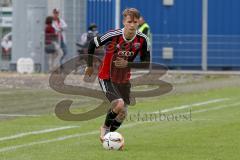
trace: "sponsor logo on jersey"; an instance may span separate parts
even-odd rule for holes
[[[119,51],[118,54],[118,56],[124,56],[129,57],[134,55],[134,52],[132,51]]]

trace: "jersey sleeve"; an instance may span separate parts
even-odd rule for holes
[[[140,51],[140,61],[142,62],[128,62],[128,67],[133,68],[144,69],[148,69],[150,64],[150,47],[149,47],[147,38],[144,38],[144,39],[141,50]]]
[[[108,42],[112,40],[114,36],[116,36],[122,33],[122,31],[120,30],[113,30],[115,31],[110,31],[102,35],[103,36],[94,37],[94,42],[97,48],[98,47],[104,45]]]
[[[122,31],[120,30],[113,30],[115,31],[110,31],[106,33],[101,36],[97,36],[92,39],[89,44],[88,49],[88,63],[87,61],[88,66],[92,66],[93,61],[93,57],[92,55],[94,54],[95,50],[95,48],[97,48],[104,45],[108,42],[110,42],[113,38],[113,37],[118,35],[122,33]]]
[[[140,54],[140,58],[141,62],[150,62],[150,47],[148,41],[148,39],[146,38],[144,38],[142,49],[140,52],[142,52]]]

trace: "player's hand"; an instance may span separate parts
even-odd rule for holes
[[[113,61],[116,67],[119,68],[126,68],[128,64],[128,61],[123,59],[124,58],[116,57],[118,58],[114,61]]]
[[[89,77],[93,74],[94,70],[93,67],[86,67],[85,71],[85,75],[88,75]]]

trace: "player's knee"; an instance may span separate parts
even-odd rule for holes
[[[123,100],[121,99],[117,99],[119,100],[115,100],[112,102],[113,106],[113,110],[115,113],[119,113],[124,111],[125,109],[125,105]]]
[[[120,118],[121,116],[122,121],[127,117],[127,113],[128,112],[125,111],[121,112]]]
[[[124,110],[125,109],[125,105],[123,100],[121,98],[118,102],[117,106],[120,111],[120,112]]]
[[[127,116],[127,109],[125,106],[124,109],[120,111],[118,115],[119,121],[123,122],[124,120]]]

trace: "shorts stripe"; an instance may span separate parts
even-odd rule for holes
[[[100,85],[104,93],[106,94],[107,92],[106,86],[103,80],[99,79]]]

